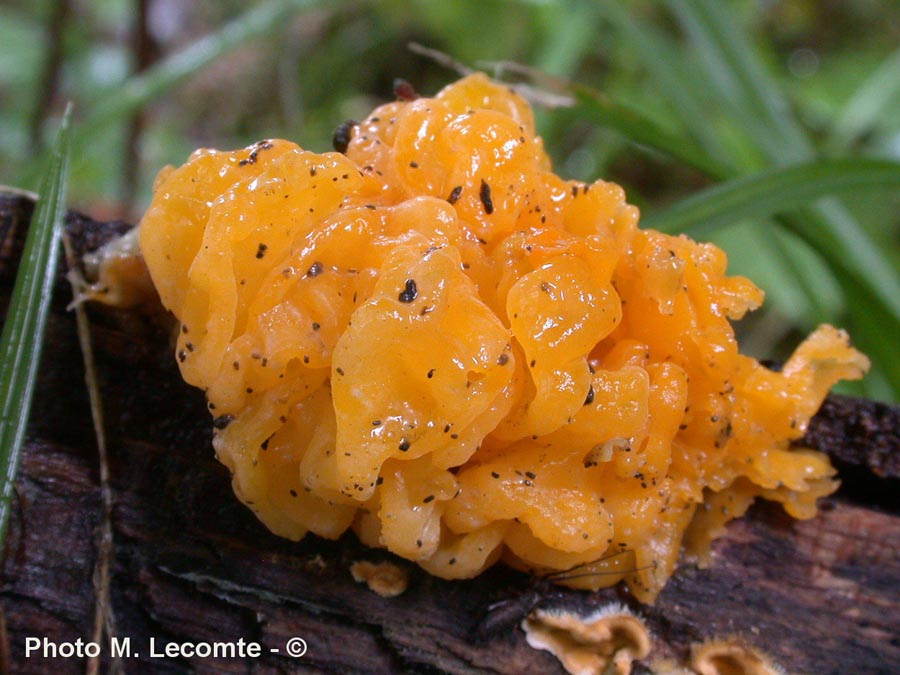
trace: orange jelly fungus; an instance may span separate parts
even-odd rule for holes
[[[701,556],[726,522],[742,514],[756,496],[781,502],[794,518],[813,517],[817,499],[835,490],[834,472],[824,454],[791,447],[837,379],[861,377],[869,362],[849,346],[846,333],[826,325],[814,332],[777,373],[739,353],[731,323],[762,303],[763,293],[746,278],[725,276],[726,255],[714,246],[637,227],[638,213],[615,183],[566,181],[553,173],[525,100],[482,75],[471,75],[431,97],[388,103],[350,128],[346,153],[312,153],[284,140],[266,140],[234,153],[198,149],[183,167],[162,171],[140,230],[141,249],[162,300],[180,322],[176,354],[184,380],[205,391],[213,414],[217,457],[232,471],[234,491],[275,534],[297,540],[308,532],[334,539],[351,527],[367,545],[384,547],[443,578],[470,578],[499,560],[540,575],[580,566],[567,585],[594,589],[625,580],[637,598],[651,603],[674,569],[681,550]]]

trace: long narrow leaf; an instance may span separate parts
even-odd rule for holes
[[[667,0],[670,6],[700,52],[702,68],[708,72],[712,86],[711,92],[718,95],[719,102],[729,107],[735,117],[741,121],[754,140],[775,163],[783,163],[808,159],[813,155],[812,144],[794,117],[786,99],[772,77],[768,75],[746,36],[717,0]]]
[[[900,97],[900,48],[898,48],[859,86],[838,115],[831,132],[830,145],[835,148],[843,149],[848,147],[869,129],[876,125],[879,117]]]
[[[323,0],[271,0],[251,8],[213,33],[196,41],[188,47],[162,60],[141,73],[130,78],[100,99],[80,124],[72,139],[73,155],[79,157],[95,135],[108,125],[124,118],[185,80],[220,57],[251,40],[276,30],[291,16],[301,10],[323,4]],[[46,164],[40,158],[26,174],[32,176]]]
[[[552,21],[551,34],[567,36],[565,40],[554,40],[546,42],[534,61],[536,67],[549,73],[560,74],[573,72],[582,58],[589,52],[596,39],[596,26],[598,19],[598,6],[593,3],[572,4],[566,12],[551,11],[547,13],[548,20]]]
[[[888,261],[872,240],[857,224],[852,215],[837,198],[829,198],[819,202],[813,207],[804,211],[796,217],[784,218],[785,225],[821,253],[835,269],[846,273],[878,299],[882,313],[888,312],[895,318],[900,318],[900,271]]]
[[[299,10],[318,4],[317,0],[274,0],[253,7],[215,32],[197,41],[185,49],[170,56],[138,75],[131,78],[100,101],[83,122],[73,140],[76,144],[92,137],[99,129],[110,122],[136,110],[222,56],[250,40],[270,32],[283,24],[286,19]]]
[[[685,129],[717,164],[723,167],[731,167],[734,161],[725,155],[722,146],[722,136],[711,121],[711,109],[697,92],[703,88],[693,87],[693,79],[684,75],[687,70],[681,52],[672,37],[653,26],[651,22],[636,20],[626,6],[617,2],[600,2],[595,6],[621,34],[624,41],[637,52],[660,93],[671,107],[677,119],[681,121]]]
[[[760,219],[806,205],[820,197],[848,192],[863,187],[900,187],[900,162],[878,159],[857,158],[853,159],[824,159],[774,169],[719,184],[695,194],[662,211],[645,216],[642,221],[645,226],[667,232],[683,232],[699,238],[719,226],[745,219]]]
[[[744,35],[722,7],[709,0],[670,0],[686,25],[694,25],[693,36],[700,41],[715,45],[706,57],[725,63],[738,95],[755,118],[744,120],[747,132],[755,143],[768,154],[773,163],[807,160],[812,156],[812,142],[791,113],[774,79],[768,74]],[[850,270],[856,283],[871,289],[883,309],[891,307],[896,315],[900,293],[900,281],[895,271],[871,239],[846,210],[832,202],[830,208],[819,205],[805,212],[806,217],[790,219],[790,228],[810,245],[820,251],[834,268]],[[765,121],[762,126],[756,123],[757,116]]]
[[[583,85],[573,84],[571,89],[576,99],[574,112],[582,118],[617,131],[633,142],[664,153],[689,165],[713,177],[724,175],[723,169],[691,140],[666,128],[640,111],[623,103]]]
[[[56,142],[53,147],[50,169],[46,176],[26,242],[0,343],[0,391],[3,397],[0,412],[0,545],[4,540],[20,452],[25,433],[37,372],[59,253],[59,240],[63,224],[69,155],[69,125],[70,109],[66,110]]]
[[[851,334],[855,344],[875,362],[879,364],[879,369],[896,396],[900,393],[900,361],[897,357],[897,337],[900,333],[900,317],[885,313],[884,308],[879,298],[873,296],[870,289],[859,284],[849,275],[840,275],[838,279],[842,287],[851,321]]]
[[[668,0],[685,29],[704,54],[703,66],[723,77],[716,85],[730,87],[726,95],[736,119],[741,120],[746,135],[777,165],[809,160],[814,156],[814,146],[809,136],[792,114],[780,89],[735,21],[721,5],[713,0]],[[900,278],[896,269],[852,215],[840,202],[833,198],[807,209],[793,217],[780,219],[822,255],[839,277],[842,287],[856,289],[866,297],[869,310],[883,316],[895,326],[900,319]],[[896,394],[900,395],[900,378],[888,372],[894,367],[879,359],[879,365],[887,373]]]
[[[642,221],[646,226],[669,232],[681,231],[700,239],[718,226],[745,219],[760,219],[804,206],[817,198],[869,187],[900,187],[900,162],[860,158],[821,160],[776,169],[723,183],[696,194],[659,213],[647,215]],[[845,223],[850,217],[838,203],[830,201],[810,209],[804,209],[803,215],[783,218],[781,222],[810,245],[836,270],[842,271],[869,298],[868,305],[878,302],[880,314],[886,318],[900,318],[900,276],[874,247],[873,242],[858,229]]]

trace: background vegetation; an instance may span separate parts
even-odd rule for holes
[[[900,397],[900,364],[895,348],[900,331],[900,48],[900,4],[893,0],[695,0],[630,1],[572,0],[269,0],[196,3],[173,0],[5,0],[0,7],[0,183],[33,188],[40,179],[43,153],[69,100],[74,101],[69,203],[99,218],[137,218],[148,201],[154,173],[166,163],[180,163],[197,146],[238,147],[263,137],[287,137],[313,150],[328,150],[334,126],[390,98],[393,78],[403,77],[428,94],[457,77],[451,70],[406,48],[410,40],[439,49],[461,62],[518,80],[510,61],[587,86],[572,109],[539,110],[539,128],[561,174],[585,180],[601,177],[621,183],[651,224],[714,240],[729,251],[732,272],[749,275],[768,292],[767,306],[740,324],[745,352],[764,358],[783,358],[813,326],[824,320],[849,329],[858,345],[876,361],[876,371],[852,391],[891,401]],[[812,205],[798,210],[798,197],[808,197]],[[723,184],[727,192],[706,191]]]

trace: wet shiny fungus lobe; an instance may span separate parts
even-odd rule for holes
[[[160,298],[183,327],[173,356],[186,382],[203,390],[212,416],[215,453],[233,474],[235,490],[274,533],[297,541],[309,532],[334,540],[350,529],[368,546],[383,547],[442,578],[469,578],[499,561],[576,588],[598,589],[624,580],[635,599],[651,603],[676,568],[681,550],[702,557],[729,520],[741,516],[758,497],[780,502],[791,517],[813,517],[819,499],[835,490],[834,471],[825,456],[792,445],[836,380],[859,378],[869,365],[843,331],[823,325],[800,345],[778,373],[741,354],[730,321],[761,305],[763,293],[747,279],[727,275],[725,254],[714,246],[638,227],[638,212],[613,183],[566,181],[553,173],[527,102],[511,89],[475,73],[424,99],[402,80],[395,87],[396,99],[379,107],[360,125],[350,119],[335,129],[332,152],[311,153],[286,140],[268,139],[234,152],[202,151],[158,178],[153,203],[139,226],[141,252]],[[644,643],[630,618],[603,624],[629,643],[613,641],[622,668]]]

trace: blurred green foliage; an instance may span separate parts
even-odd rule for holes
[[[196,146],[237,147],[264,137],[287,137],[313,150],[329,150],[332,131],[342,120],[360,117],[391,96],[393,78],[403,77],[428,94],[457,77],[450,69],[408,50],[410,40],[444,52],[462,63],[519,80],[505,64],[513,62],[585,85],[612,105],[606,112],[589,101],[573,109],[538,110],[539,129],[561,175],[584,180],[602,178],[619,182],[649,218],[666,219],[669,207],[718,183],[756,176],[763,187],[772,170],[829,157],[900,160],[900,4],[893,0],[680,0],[612,2],[589,0],[384,0],[380,1],[272,0],[187,3],[170,0],[7,0],[0,8],[0,182],[29,188],[38,176],[36,159],[68,100],[74,101],[76,142],[70,182],[71,203],[99,217],[137,217],[149,199],[154,174],[166,163],[181,163]],[[849,168],[842,194],[813,208],[750,218],[735,210],[703,234],[729,251],[732,272],[749,276],[767,291],[767,305],[739,325],[746,353],[781,360],[814,325],[824,320],[847,328],[877,365],[865,382],[845,389],[890,401],[900,397],[900,363],[895,350],[900,330],[900,193],[896,181],[869,185]],[[606,115],[609,110],[637,112],[637,128]],[[669,147],[654,144],[652,131],[672,142]],[[776,190],[763,194],[777,207]]]

